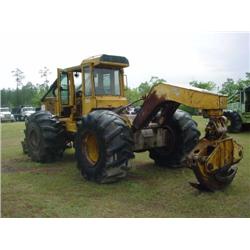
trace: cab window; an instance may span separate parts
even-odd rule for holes
[[[81,90],[82,86],[82,73],[80,72],[73,72],[74,80],[75,89],[77,90]]]
[[[85,69],[84,67],[84,72],[85,88],[85,96],[91,96],[92,92],[91,94],[92,91],[91,90],[91,78],[90,69],[91,68],[87,67]]]
[[[69,90],[68,77],[67,73],[62,72],[60,76],[61,93],[61,99],[62,105],[66,105],[69,104]]]
[[[95,95],[114,95],[119,96],[120,94],[120,73],[119,69],[101,68],[96,68],[98,67],[94,68],[94,77]]]

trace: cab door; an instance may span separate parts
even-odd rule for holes
[[[58,108],[59,114],[57,114],[61,117],[70,117],[71,113],[71,110],[72,106],[70,102],[70,75],[69,73],[62,70],[63,69],[58,69],[58,79],[57,77],[58,85],[58,99],[59,97],[58,104]]]

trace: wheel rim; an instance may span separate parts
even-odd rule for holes
[[[33,129],[30,133],[29,139],[31,147],[34,149],[36,149],[38,147],[39,143],[39,137],[36,131],[34,130]]]
[[[92,133],[87,133],[89,134],[86,134],[82,141],[83,145],[84,152],[83,152],[86,156],[89,162],[91,162],[93,166],[96,164],[99,158],[99,149],[96,136]]]

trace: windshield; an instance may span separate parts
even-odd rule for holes
[[[6,108],[0,108],[0,112],[10,112],[10,110],[7,106]]]
[[[23,111],[35,111],[35,108],[31,107],[26,107],[28,108],[24,108]]]
[[[94,75],[95,91],[95,95],[116,95],[116,96],[120,95],[120,84],[119,69],[101,68],[94,68]]]

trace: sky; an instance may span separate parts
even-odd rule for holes
[[[128,58],[130,62],[130,67],[126,69],[129,87],[136,87],[142,82],[150,80],[151,76],[156,76],[164,79],[172,83],[188,84],[191,80],[208,81],[213,81],[220,86],[227,78],[231,78],[235,79],[244,78],[246,72],[250,72],[250,33],[199,32],[105,32],[101,30],[94,32],[7,32],[2,40],[0,64],[3,73],[0,79],[0,84],[1,88],[16,87],[15,79],[10,72],[17,67],[24,72],[25,76],[23,83],[30,81],[33,83],[41,83],[42,79],[40,77],[39,70],[45,66],[49,68],[51,72],[49,79],[51,83],[56,77],[56,69],[77,65],[85,58],[95,55],[102,54],[120,55]]]

